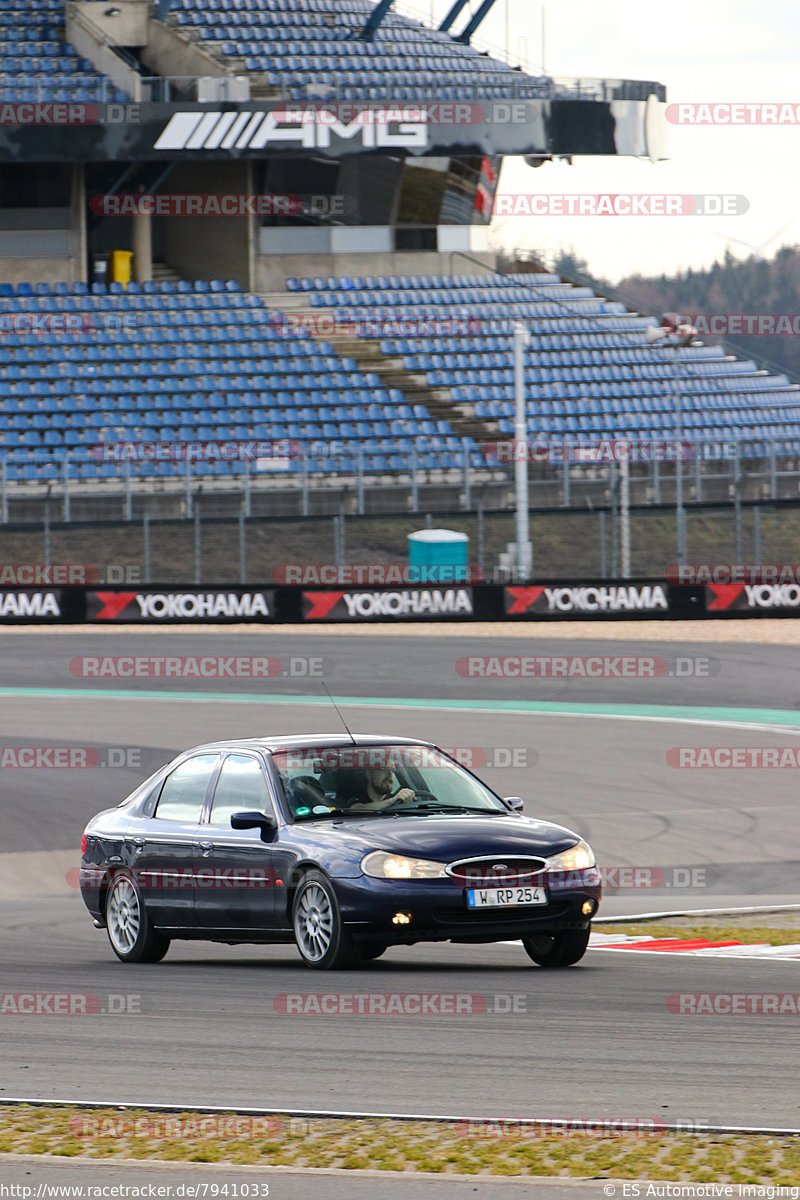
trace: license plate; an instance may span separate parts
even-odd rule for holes
[[[548,901],[546,889],[542,887],[514,887],[510,888],[472,889],[467,890],[467,903],[469,908],[498,907],[512,907],[534,905],[546,905]]]

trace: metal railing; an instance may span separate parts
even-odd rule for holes
[[[212,456],[214,462],[227,461],[222,473],[212,471],[208,452],[198,449],[192,459],[177,459],[181,443],[146,443],[171,450],[156,467],[151,460],[103,461],[86,451],[48,455],[42,452],[6,454],[0,461],[0,522],[8,523],[12,509],[44,499],[59,506],[64,520],[70,522],[75,501],[96,498],[108,505],[118,503],[129,520],[135,501],[179,498],[182,511],[190,515],[197,495],[236,496],[249,516],[258,497],[289,497],[303,516],[317,510],[317,502],[346,498],[352,513],[367,513],[371,499],[380,496],[406,509],[418,512],[422,496],[433,488],[454,498],[456,507],[469,511],[478,495],[493,493],[501,505],[509,505],[514,485],[514,462],[497,460],[497,447],[512,446],[511,438],[480,448],[465,437],[457,454],[429,445],[421,438],[405,452],[361,439],[358,443],[330,442],[305,446],[295,442],[286,458],[225,460],[221,452]],[[795,500],[800,496],[800,436],[793,446],[775,439],[734,441],[683,440],[693,450],[682,464],[683,492],[689,504]],[[620,460],[611,458],[622,443],[596,437],[551,440],[551,446],[592,446],[601,457],[591,461],[541,459],[532,453],[529,468],[529,498],[532,512],[542,505],[565,509],[599,508],[614,503],[620,484]],[[630,461],[628,468],[629,503],[643,507],[674,506],[679,499],[676,463],[663,457],[669,441],[650,442],[629,437],[627,446],[662,447],[652,461]],[[214,447],[217,443],[190,443],[194,447]],[[221,443],[236,448],[248,443]]]

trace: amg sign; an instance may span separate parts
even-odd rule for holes
[[[340,119],[334,112],[323,110],[308,112],[279,109],[267,112],[261,110],[197,111],[175,112],[154,144],[154,150],[258,150],[270,145],[291,143],[304,150],[327,149],[338,143],[354,141],[363,149],[424,149],[428,144],[428,121],[426,109],[410,106],[401,108],[365,109],[349,121]]]

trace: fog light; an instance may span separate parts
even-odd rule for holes
[[[408,925],[411,921],[411,914],[406,912],[397,912],[392,918],[392,923],[398,925]]]
[[[582,915],[592,915],[596,911],[597,905],[596,900],[591,899],[584,902],[582,906]]]

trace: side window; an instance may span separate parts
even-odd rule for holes
[[[229,755],[225,760],[216,785],[209,822],[213,825],[230,828],[230,818],[233,813],[247,811],[264,812],[271,809],[266,782],[259,761],[248,755]]]
[[[155,812],[155,818],[199,824],[206,790],[209,781],[218,761],[218,754],[197,755],[182,764],[173,771],[164,782]]]

